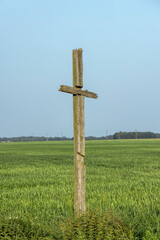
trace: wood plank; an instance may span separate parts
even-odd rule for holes
[[[81,49],[76,49],[72,51],[73,67],[73,87],[70,87],[65,85],[61,85],[59,91],[65,92],[68,93],[73,94],[73,108],[74,130],[74,207],[75,217],[85,213],[86,211],[86,201],[85,197],[86,191],[86,166],[84,165],[85,151],[85,127],[84,104],[84,97],[96,98],[98,97],[96,93],[90,92],[86,90],[80,90],[83,86],[83,65],[82,54],[83,50]]]
[[[76,190],[76,194],[77,198],[75,198],[75,210],[76,214],[84,214],[86,210],[85,194],[86,190],[85,185],[86,176],[85,171],[86,168],[84,164],[84,156],[82,156],[79,154],[77,154],[76,169],[76,174],[77,178],[76,185],[77,189]]]
[[[73,102],[74,122],[74,204],[75,216],[77,216],[81,214],[84,214],[86,210],[85,195],[85,172],[84,168],[85,168],[84,162],[85,148],[85,139],[84,130],[85,126],[84,125],[84,96],[77,95],[73,95]]]
[[[97,99],[98,97],[99,96],[95,93],[91,92],[87,90],[82,90],[78,88],[74,87],[67,86],[65,85],[61,85],[59,91],[68,93],[77,95],[81,95],[87,97]]]
[[[78,53],[77,49],[74,49],[72,52],[72,59],[73,63],[72,61],[73,69],[73,87],[76,87],[79,83],[79,71],[78,66],[79,68],[78,63]]]
[[[82,56],[82,51],[80,50],[73,50],[73,87],[69,87],[67,86],[61,85],[60,91],[61,91],[74,94],[73,95],[73,107],[74,129],[74,205],[75,217],[85,213],[86,209],[85,196],[85,168],[84,164],[85,146],[85,130],[84,122],[85,124],[84,117],[84,96],[81,94],[76,94],[78,93],[76,92],[81,93],[81,89],[83,82],[83,78],[82,73],[83,75]],[[77,70],[78,69],[78,73],[77,75]],[[77,55],[77,53],[79,54],[81,55]],[[77,68],[77,64],[78,64],[78,68]]]
[[[83,86],[83,66],[82,53],[83,51],[81,47],[79,50],[78,48],[78,75],[79,73],[78,81],[76,85],[76,87],[78,87],[82,88]]]
[[[78,122],[79,112],[77,108],[78,104],[77,102],[78,100],[77,95],[73,95],[73,111],[74,133],[74,210],[77,215],[79,212],[79,205],[78,188],[78,170],[77,159],[78,143],[77,145],[78,141]]]
[[[80,142],[80,152],[78,152],[82,155],[80,156],[85,156],[85,118],[84,103],[84,96],[79,96],[80,98],[80,105],[79,103],[80,109],[80,132],[79,136],[80,134],[80,140],[79,138]]]
[[[82,197],[83,201],[82,210],[81,210],[83,214],[86,212],[86,167],[84,164],[82,172],[82,190],[83,188],[81,199]]]

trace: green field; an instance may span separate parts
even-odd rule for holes
[[[86,152],[85,163],[87,168],[86,191],[86,196],[87,208],[97,211],[98,208],[102,213],[109,210],[118,215],[133,229],[135,239],[160,239],[160,140],[107,140],[105,141],[86,141]],[[0,143],[0,210],[1,222],[8,219],[18,221],[18,219],[22,219],[26,222],[32,223],[36,226],[54,229],[60,219],[64,219],[69,216],[73,216],[73,191],[74,187],[73,176],[73,141],[62,142],[32,142],[10,143]]]

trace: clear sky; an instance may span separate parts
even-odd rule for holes
[[[0,137],[7,137],[27,135],[42,136],[73,136],[73,110],[72,95],[59,92],[59,86],[63,84],[72,86],[72,49],[83,48],[84,77],[84,89],[98,93],[98,100],[85,98],[85,125],[86,136],[104,136],[107,129],[109,135],[117,131],[147,131],[160,132],[160,112],[159,107],[160,97],[160,0],[84,0],[79,1],[73,0],[0,0],[0,113]]]

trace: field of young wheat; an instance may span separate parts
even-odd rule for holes
[[[28,227],[28,230],[22,230],[35,232],[39,229],[42,229],[40,235],[32,235],[31,239],[60,239],[61,233],[59,229],[59,221],[64,221],[69,217],[73,216],[74,186],[73,142],[71,141],[61,142],[32,142],[10,143],[0,143],[0,239],[11,239],[11,233],[8,233],[7,224],[23,222],[23,229]],[[105,212],[110,211],[114,214],[120,216],[123,220],[133,231],[134,239],[160,239],[160,140],[117,140],[95,141],[86,141],[86,151],[85,164],[87,169],[86,190],[86,197],[87,209],[94,211]],[[39,238],[45,235],[45,231],[48,232],[44,238]],[[18,237],[15,239],[23,239]]]

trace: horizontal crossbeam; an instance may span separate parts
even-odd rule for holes
[[[97,99],[98,97],[99,96],[95,93],[91,92],[87,90],[81,90],[80,88],[74,87],[70,87],[65,85],[61,85],[59,91],[68,93],[76,95],[80,95],[91,98]]]

